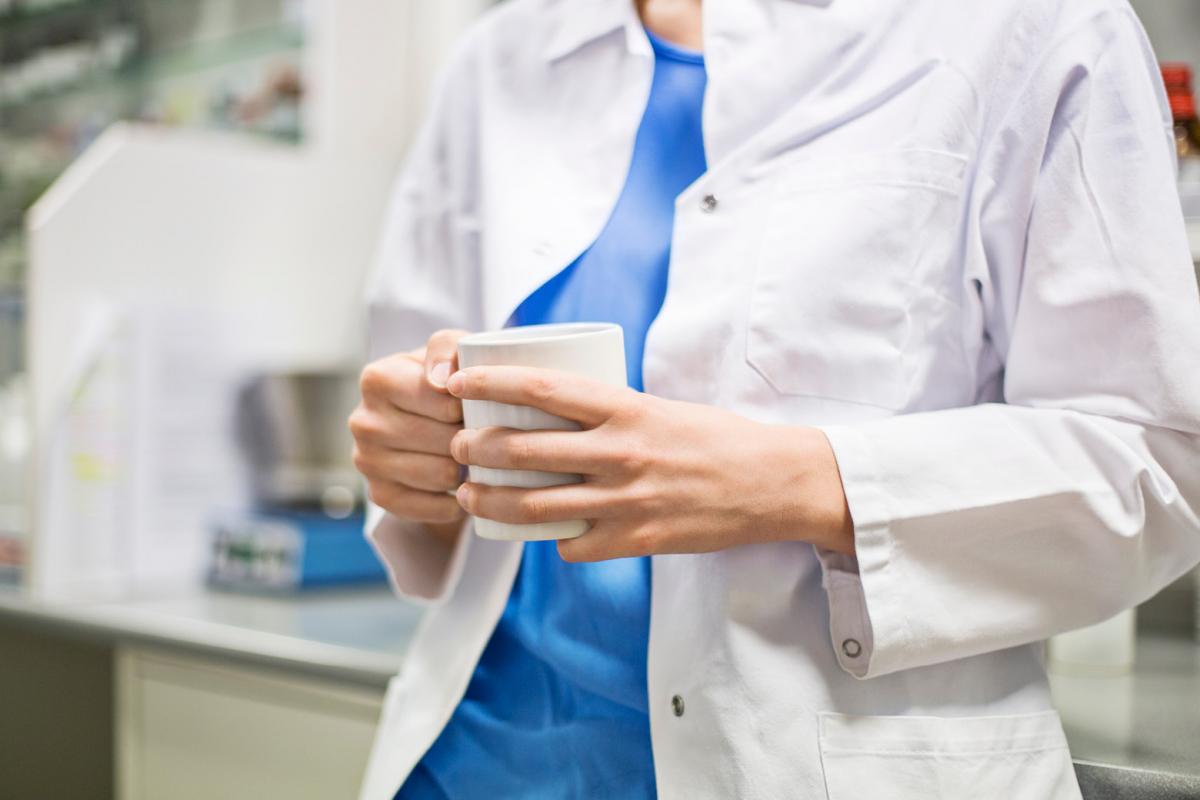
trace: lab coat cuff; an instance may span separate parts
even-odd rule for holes
[[[833,648],[839,665],[856,678],[871,678],[901,669],[912,640],[904,610],[909,607],[908,588],[901,576],[895,555],[895,541],[892,533],[889,495],[878,471],[879,463],[867,436],[852,426],[821,427],[835,454],[854,527],[855,555],[851,556],[818,549],[830,611],[830,629]]]
[[[461,531],[454,545],[449,545],[428,532],[421,524],[400,519],[371,503],[368,509],[365,533],[387,571],[394,590],[403,597],[419,604],[431,604],[442,600],[452,594],[460,579],[473,536],[467,530]]]

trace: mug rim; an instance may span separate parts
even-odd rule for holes
[[[500,330],[469,334],[458,340],[457,346],[478,347],[524,345],[553,343],[573,339],[583,338],[621,330],[619,324],[603,322],[570,322],[568,323],[547,323],[506,328]]]

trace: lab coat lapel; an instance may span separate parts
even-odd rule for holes
[[[562,95],[539,103],[552,112],[520,120],[509,136],[480,143],[485,151],[483,168],[490,174],[482,183],[484,193],[483,296],[484,321],[488,330],[504,326],[523,299],[572,262],[598,237],[622,189],[653,74],[653,55],[631,3],[620,0],[592,0],[599,17],[586,27],[592,41],[574,24],[559,33],[545,55],[559,58],[548,69],[560,72],[544,91]],[[614,9],[620,10],[624,37],[615,36]],[[597,85],[596,74],[615,74],[614,79]],[[562,103],[576,108],[572,114],[561,113]]]

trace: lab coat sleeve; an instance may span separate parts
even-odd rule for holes
[[[1173,139],[1152,53],[1132,12],[1113,6],[1046,52],[1025,89],[984,142],[969,213],[965,281],[985,344],[979,367],[982,386],[989,371],[1002,386],[1004,401],[824,428],[835,451],[855,528],[857,564],[822,553],[836,655],[843,668],[862,679],[1020,645],[1105,619],[1150,597],[1200,560],[1200,305],[1174,182]]]
[[[478,232],[472,176],[475,103],[472,97],[472,38],[469,34],[453,55],[436,91],[433,109],[414,142],[393,191],[373,274],[368,284],[369,355],[372,360],[394,353],[423,347],[431,333],[444,328],[476,329],[480,327]],[[472,537],[462,534],[453,548],[429,534],[422,525],[398,519],[371,503],[365,531],[386,567],[397,592],[416,601],[438,600],[454,589]]]

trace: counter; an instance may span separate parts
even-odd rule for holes
[[[398,600],[388,589],[324,591],[298,597],[251,596],[204,590],[149,595],[98,603],[47,602],[28,598],[11,588],[0,588],[0,620],[66,634],[149,643],[259,663],[305,674],[318,675],[381,687],[397,672],[421,613],[418,606]]]
[[[146,644],[341,681],[381,689],[398,668],[421,613],[419,607],[398,600],[386,589],[326,592],[295,598],[256,597],[200,590],[98,603],[58,604],[27,599],[13,590],[0,590],[0,621],[60,634]],[[1193,800],[1200,797],[1200,647],[1189,641],[1158,636],[1139,640],[1137,668],[1132,675],[1107,678],[1053,674],[1052,684],[1086,800]]]

